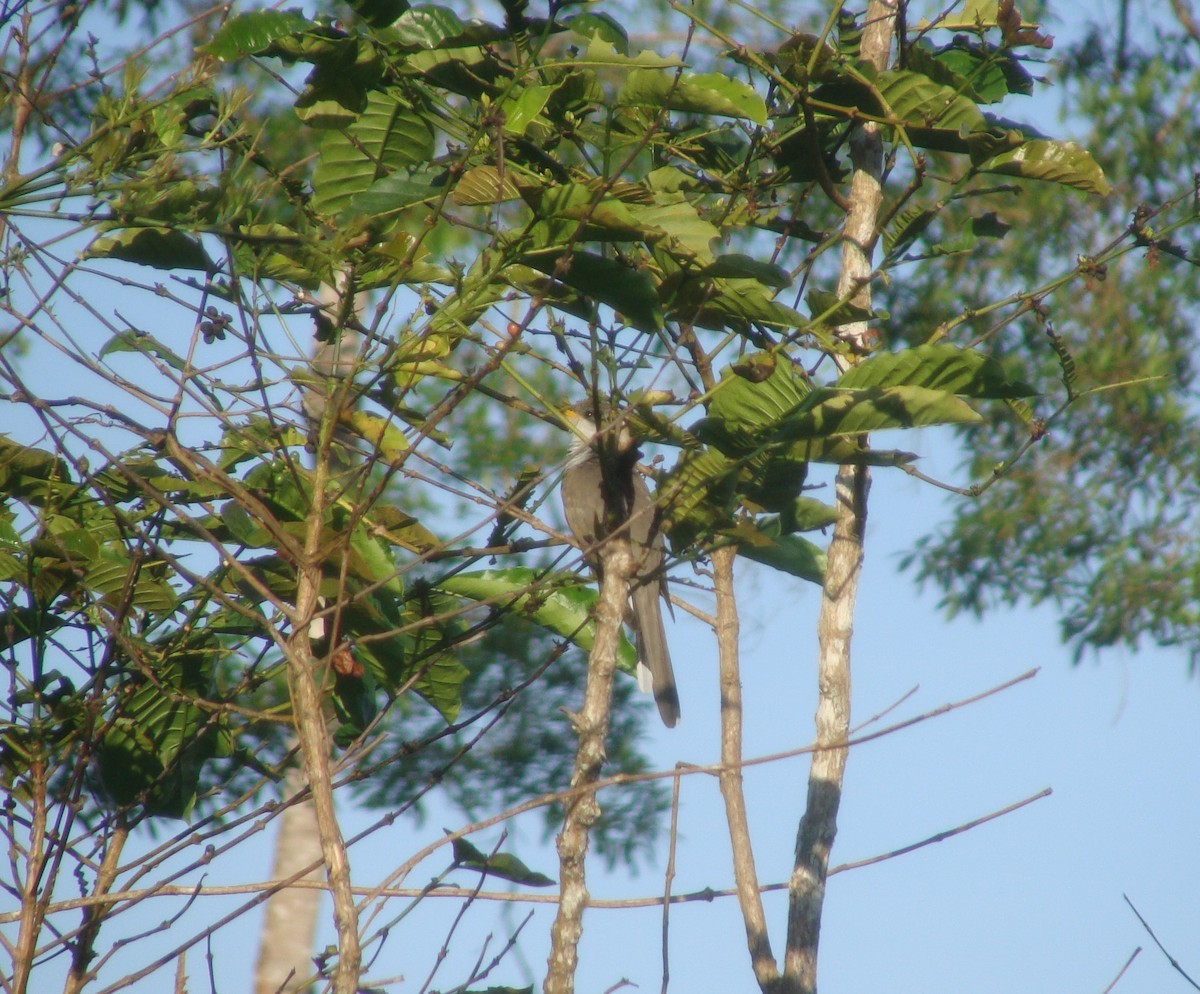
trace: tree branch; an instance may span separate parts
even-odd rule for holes
[[[743,785],[743,713],[738,646],[739,624],[733,588],[735,547],[727,546],[715,550],[712,555],[716,601],[716,633],[719,657],[721,716],[721,768],[719,779],[731,841],[736,890],[745,927],[748,947],[755,976],[761,988],[767,991],[778,979],[778,968],[772,953],[751,842]]]
[[[616,534],[598,548],[601,567],[601,585],[595,613],[595,638],[589,657],[583,708],[573,718],[579,742],[571,782],[572,794],[565,803],[563,825],[556,842],[560,864],[560,900],[557,915],[551,929],[551,946],[544,988],[545,994],[572,994],[578,959],[578,944],[582,934],[582,918],[588,903],[585,863],[590,832],[601,812],[595,791],[604,760],[615,665],[629,593],[629,578],[634,567],[629,540],[624,534]]]
[[[305,770],[312,797],[322,852],[333,900],[335,925],[338,937],[338,957],[333,979],[333,991],[337,994],[356,994],[361,966],[357,913],[351,885],[349,863],[334,804],[330,766],[331,742],[322,706],[321,691],[316,679],[316,661],[313,656],[309,622],[317,611],[322,570],[321,545],[324,504],[328,472],[326,458],[318,458],[313,480],[312,505],[309,510],[303,560],[298,571],[296,616],[293,634],[287,645],[287,678]]]
[[[819,935],[831,849],[834,841],[848,751],[851,687],[850,655],[855,603],[862,562],[870,474],[866,466],[841,466],[835,483],[838,517],[829,551],[818,626],[818,704],[815,718],[817,746],[810,769],[806,810],[799,827],[790,885],[789,917],[782,989],[810,994],[816,990]],[[882,195],[883,149],[878,125],[867,121],[852,134],[850,144],[854,168],[844,233],[839,296],[869,310],[871,262]],[[870,2],[860,51],[878,70],[886,68],[895,26],[895,7],[879,0]],[[862,349],[869,337],[866,321],[840,328],[839,337]]]

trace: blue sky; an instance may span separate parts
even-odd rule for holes
[[[852,749],[833,863],[858,860],[903,847],[1051,787],[1052,795],[1003,818],[910,854],[830,878],[823,932],[820,980],[822,992],[1102,991],[1137,947],[1144,948],[1115,990],[1125,994],[1187,990],[1121,898],[1126,893],[1192,975],[1200,975],[1200,784],[1198,686],[1180,652],[1113,652],[1073,667],[1048,609],[998,612],[984,621],[944,618],[933,591],[920,592],[896,568],[896,556],[947,517],[954,499],[895,472],[876,472],[854,649],[854,724],[862,722],[919,688],[883,721],[887,724],[981,692],[1036,666],[1039,676],[992,698]],[[739,584],[748,758],[808,744],[815,704],[816,588],[745,563]],[[726,898],[671,909],[671,983],[676,991],[755,992],[736,901]],[[716,651],[700,624],[680,613],[670,632],[685,720],[669,732],[648,716],[649,749],[659,769],[717,759]],[[604,992],[626,977],[644,990],[658,988],[662,923],[657,910],[590,911],[586,923],[578,990]],[[746,785],[759,870],[764,883],[786,880],[806,785],[807,759],[799,757],[747,770]],[[723,813],[715,780],[701,774],[683,780],[675,893],[728,888],[733,883]],[[457,903],[433,899],[392,933],[372,975],[405,974],[413,991],[430,967]],[[405,856],[459,823],[452,813],[435,810],[421,827],[405,821],[381,830],[352,851],[356,883],[371,884],[386,876]],[[473,908],[435,987],[456,984],[490,931],[492,956],[524,909]],[[248,991],[258,919],[251,914],[216,935],[213,948],[216,989],[226,994]],[[514,954],[488,982],[540,985],[552,908],[539,905]],[[270,828],[204,869],[207,884],[258,881],[268,876]],[[593,868],[592,891],[597,898],[634,898],[660,892],[668,840],[662,838],[657,862],[636,876]],[[947,432],[904,437],[930,474],[954,480],[959,455]],[[540,820],[510,825],[514,846],[534,869],[555,875],[554,847],[537,843]],[[221,904],[204,901],[154,944],[164,949]],[[782,952],[787,899],[771,894],[766,904],[777,956]],[[163,900],[133,912],[150,928],[178,906]],[[448,862],[444,852],[413,872],[409,884],[419,886]],[[192,991],[205,991],[203,951],[191,952]],[[380,816],[346,809],[347,836]],[[163,990],[166,972],[138,984],[138,991]],[[33,426],[6,420],[4,430],[28,438]],[[496,844],[496,832],[475,838],[481,849]],[[49,359],[41,374],[63,376]],[[1054,115],[1046,104],[1029,118]]]

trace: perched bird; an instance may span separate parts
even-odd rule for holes
[[[601,437],[592,403],[584,402],[566,412],[577,430],[559,490],[568,526],[597,569],[599,564],[593,548],[607,535],[627,524],[634,562],[631,584],[632,622],[636,635],[640,677],[647,670],[662,721],[672,728],[680,718],[679,699],[663,623],[660,598],[668,595],[663,573],[664,545],[653,500],[645,483],[635,467],[640,453],[624,424]],[[605,478],[601,458],[608,462],[609,482],[616,513],[615,520],[606,519]]]

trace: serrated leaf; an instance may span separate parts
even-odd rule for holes
[[[298,10],[259,10],[237,15],[226,21],[209,42],[197,49],[224,62],[228,62],[265,51],[274,40],[319,26]]]
[[[1033,139],[1012,150],[996,155],[976,167],[978,171],[1052,182],[1102,196],[1107,195],[1111,189],[1100,167],[1088,152],[1073,142]]]
[[[844,388],[888,387],[910,385],[976,398],[1003,399],[1035,395],[1036,391],[1025,383],[1009,379],[999,361],[982,353],[945,343],[918,346],[895,353],[880,352],[853,366],[837,380],[836,386]]]
[[[566,26],[574,33],[585,38],[598,38],[610,45],[621,55],[628,55],[629,49],[628,36],[625,30],[615,18],[606,13],[586,12],[572,17],[566,21]]]
[[[523,617],[568,639],[586,651],[590,651],[594,641],[595,627],[592,618],[597,598],[594,590],[578,582],[574,576],[547,577],[544,572],[521,567],[460,573],[439,582],[437,589],[473,600],[487,603],[501,610]],[[637,656],[634,646],[623,636],[617,653],[617,664],[628,674],[636,674]]]
[[[758,124],[765,124],[767,119],[766,106],[761,96],[747,83],[721,74],[686,74],[680,75],[640,69],[630,73],[616,98],[619,106],[648,106],[692,113],[748,119]]]
[[[105,258],[145,265],[162,270],[191,270],[209,273],[215,271],[215,266],[198,239],[178,230],[165,228],[132,228],[96,238],[83,252],[83,258]]]
[[[592,36],[585,52],[570,60],[571,65],[585,66],[590,64],[656,68],[677,68],[683,65],[681,60],[673,56],[662,56],[652,51],[642,51],[633,56],[629,55],[627,45],[618,50],[612,42],[602,37],[597,33]]]

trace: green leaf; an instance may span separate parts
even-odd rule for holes
[[[631,71],[618,95],[617,102],[619,106],[648,106],[692,113],[748,119],[760,125],[767,122],[767,110],[762,98],[748,83],[720,74],[684,74],[680,76],[652,70],[638,70]]]
[[[734,279],[752,279],[763,285],[778,289],[785,288],[791,284],[791,279],[786,270],[773,263],[760,261],[745,255],[732,253],[717,256],[715,261],[703,268],[699,275],[703,277],[714,277]]]
[[[996,103],[1009,94],[1033,95],[1033,78],[1011,51],[960,38],[953,43],[937,51],[931,61],[951,71],[957,79],[963,80],[968,88],[966,95],[979,102]],[[913,66],[923,71],[922,66]]]
[[[1025,142],[1016,148],[994,156],[977,166],[978,171],[1052,182],[1102,196],[1107,195],[1111,189],[1100,167],[1088,152],[1072,142],[1036,139]]]
[[[67,462],[59,456],[34,447],[24,446],[0,434],[0,496],[25,499],[36,505],[40,505],[69,485],[73,485],[73,479]]]
[[[612,46],[618,52],[623,55],[628,55],[629,51],[628,35],[619,22],[609,14],[600,12],[586,12],[577,15],[566,21],[566,26],[574,33],[585,38],[598,38]]]
[[[115,259],[147,266],[162,270],[194,270],[207,273],[214,272],[216,267],[204,249],[199,240],[178,230],[165,228],[131,228],[109,235],[99,236],[83,252],[83,258]]]
[[[841,435],[854,435],[892,428],[911,428],[936,424],[974,423],[982,420],[981,416],[964,401],[951,393],[914,386],[895,386],[845,390],[834,388],[819,388],[814,390],[803,409],[787,419],[781,427],[780,438],[796,440]]]
[[[516,856],[508,853],[485,854],[463,837],[452,841],[454,862],[464,868],[477,870],[491,876],[527,886],[541,887],[552,886],[555,881],[539,872],[533,871]]]
[[[368,95],[366,110],[346,132],[332,131],[323,136],[314,176],[315,206],[326,214],[337,215],[350,209],[356,196],[366,193],[380,179],[404,168],[426,162],[433,151],[433,134],[428,123],[394,93],[374,91]]]
[[[383,52],[366,38],[351,36],[330,41],[320,39],[321,51],[308,56],[315,65],[294,105],[300,119],[317,128],[345,128],[368,108],[370,95],[378,93],[384,70]]]
[[[183,647],[164,647],[164,654],[153,665],[154,680],[147,679],[118,698],[120,703],[99,746],[97,756],[101,779],[109,795],[120,805],[143,803],[148,814],[186,819],[195,801],[203,762],[229,752],[229,738],[213,711],[196,703],[211,693],[214,663],[220,651],[214,640],[203,636]]]
[[[130,552],[122,547],[113,550],[107,547],[97,552],[86,565],[85,585],[103,596],[109,606],[120,607],[128,598],[135,607],[163,616],[171,615],[180,600],[166,580],[158,580],[150,571],[148,562],[138,565],[130,560]]]
[[[413,51],[460,48],[468,46],[485,45],[501,40],[506,36],[505,28],[475,19],[464,22],[448,7],[424,4],[415,6],[403,13],[383,35],[400,51]]]
[[[491,605],[498,609],[527,619],[570,640],[589,652],[594,642],[595,626],[592,618],[597,597],[596,592],[580,583],[573,575],[548,577],[544,572],[522,567],[461,573],[437,582],[439,590]],[[635,647],[626,639],[622,638],[617,661],[621,669],[630,674],[636,674],[637,659]]]
[[[354,196],[344,211],[348,216],[383,217],[405,209],[438,200],[445,190],[431,185],[432,175],[427,173],[409,175],[404,172],[396,172],[374,182],[366,192]]]
[[[781,534],[777,519],[770,519],[758,526],[747,523],[740,525],[733,535],[738,541],[738,554],[761,564],[819,585],[824,583],[827,555],[819,546],[800,536],[789,534]]]
[[[136,352],[153,356],[176,371],[183,371],[187,366],[186,361],[146,332],[129,329],[115,333],[100,350],[99,357],[103,358],[112,354],[124,352]]]
[[[614,259],[587,252],[576,251],[569,254],[565,267],[560,265],[561,254],[542,252],[529,254],[522,260],[528,265],[561,280],[566,284],[598,302],[609,306],[619,313],[627,322],[645,333],[660,330],[663,326],[663,315],[659,305],[657,289],[652,277],[646,270],[634,269]]]
[[[708,414],[721,424],[725,432],[743,436],[744,445],[739,444],[735,449],[744,451],[760,444],[763,429],[777,425],[782,419],[794,412],[812,391],[804,372],[783,354],[759,353],[751,355],[722,371],[722,376],[708,408]]]
[[[806,317],[793,309],[773,299],[773,295],[758,279],[717,279],[707,285],[691,280],[671,303],[671,313],[702,327],[731,327],[743,329],[751,323],[791,329],[802,328],[810,323]]]
[[[383,28],[393,23],[410,8],[411,4],[406,0],[348,0],[350,6],[369,26],[376,28]]]
[[[819,319],[822,323],[835,326],[856,322],[875,320],[881,316],[878,312],[866,309],[840,297],[836,293],[813,287],[804,296],[814,320]]]
[[[0,651],[6,651],[33,637],[50,635],[68,623],[64,617],[46,611],[41,608],[15,606],[0,613]],[[3,580],[13,578],[8,576],[0,576]]]
[[[558,90],[558,85],[534,85],[517,90],[496,105],[505,114],[504,129],[507,134],[522,135],[542,112],[553,94]]]
[[[469,206],[490,206],[494,204],[518,199],[521,193],[506,172],[503,176],[495,166],[484,165],[475,167],[464,172],[455,186],[451,198],[454,202]]]
[[[691,264],[707,265],[714,260],[712,246],[720,237],[720,232],[712,223],[701,217],[696,207],[684,200],[673,203],[661,203],[650,206],[635,208],[635,220],[647,230],[646,240],[656,248],[667,251],[674,259]]]
[[[572,66],[600,65],[605,66],[635,66],[649,68],[680,68],[683,64],[681,60],[673,56],[664,56],[652,51],[642,51],[633,56],[628,55],[628,45],[615,44],[597,32],[592,37],[585,52],[570,60]]]
[[[283,10],[261,10],[237,15],[227,20],[208,43],[200,47],[199,51],[209,54],[221,61],[228,62],[263,52],[277,39],[317,27],[317,23],[310,20],[297,9]]]
[[[393,504],[378,503],[364,515],[364,520],[373,532],[388,543],[420,555],[442,546],[443,542],[427,528],[421,524],[419,519],[405,512]]]
[[[895,353],[879,352],[851,368],[837,380],[836,386],[844,388],[888,387],[905,385],[922,387],[974,398],[1003,399],[1035,395],[1036,391],[1025,383],[1009,380],[1000,362],[982,353],[945,343],[918,346]]]

